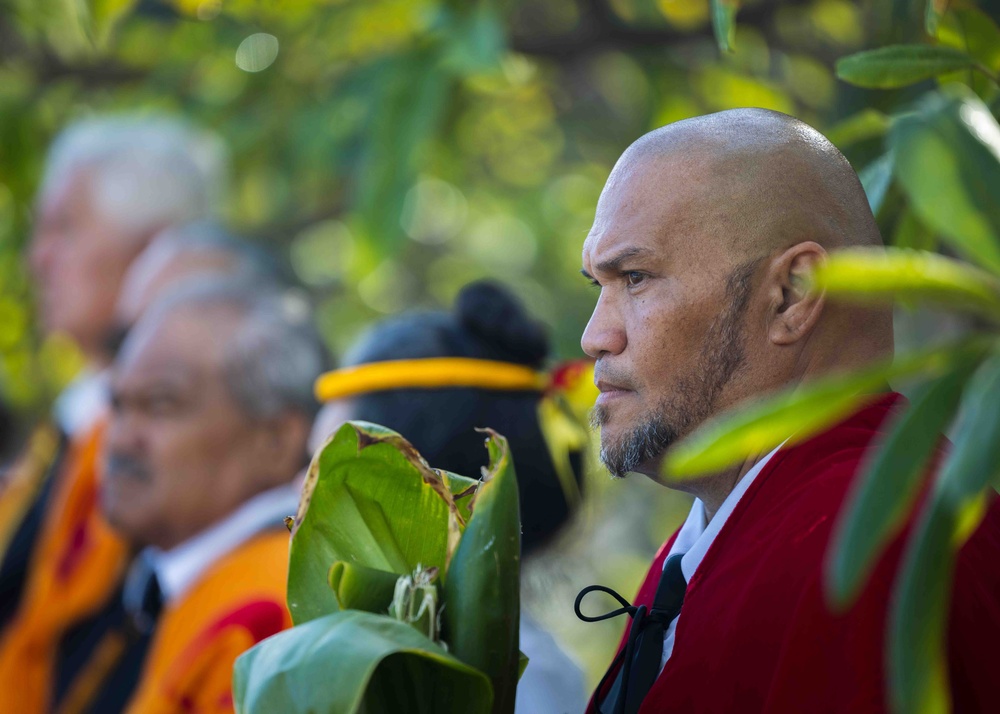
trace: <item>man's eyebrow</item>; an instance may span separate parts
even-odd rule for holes
[[[596,264],[595,268],[595,272],[613,273],[619,271],[624,263],[628,260],[640,256],[651,255],[652,251],[646,248],[634,246],[625,249],[610,258]],[[590,276],[584,271],[584,275]]]

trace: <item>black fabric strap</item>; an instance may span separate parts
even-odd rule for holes
[[[612,664],[597,688],[598,697],[603,691],[609,677],[621,663],[618,674],[607,696],[597,705],[601,714],[636,714],[659,674],[665,634],[670,624],[679,613],[683,603],[686,585],[681,566],[682,554],[675,554],[666,561],[651,608],[631,605],[616,592],[603,586],[588,586],[578,595],[575,605],[576,616],[587,622],[601,621],[627,613],[632,619],[625,647]],[[584,615],[580,609],[583,598],[592,591],[600,591],[609,594],[621,603],[622,607],[602,615],[593,617]]]

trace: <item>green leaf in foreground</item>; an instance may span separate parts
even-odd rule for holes
[[[740,4],[739,0],[711,0],[711,10],[712,22],[717,43],[722,52],[733,52],[735,48],[736,15]]]
[[[350,422],[339,429],[314,457],[304,488],[290,547],[288,605],[296,624],[340,610],[328,581],[330,566],[338,562],[400,575],[409,573],[418,566],[444,568],[458,540],[467,513],[455,500],[454,493],[475,486],[476,480],[432,470],[408,442],[393,431],[362,422]]]
[[[814,277],[817,287],[826,291],[831,297],[860,301],[884,301],[898,298],[930,301],[968,311],[1000,323],[1000,281],[992,275],[960,261],[929,252],[895,248],[882,249],[850,249],[833,252],[827,262],[816,270]]]
[[[918,111],[898,117],[889,132],[889,145],[894,157],[895,175],[921,221],[935,231],[965,258],[996,274],[1000,274],[1000,201],[996,200],[995,187],[1000,185],[1000,126],[982,101],[966,88],[952,84],[943,91],[930,93],[922,102]]]
[[[506,439],[489,430],[487,442],[490,456],[490,464],[475,496],[474,510],[450,565],[445,584],[444,637],[453,653],[463,661],[486,673],[492,680],[495,698],[493,713],[504,714],[513,711],[519,671],[518,628],[520,614],[519,595],[520,528],[517,482]]]
[[[971,66],[974,60],[965,53],[950,47],[923,45],[893,45],[861,52],[839,59],[836,64],[836,73],[839,78],[857,86],[868,88],[893,88],[905,86],[948,72]]]
[[[957,359],[951,370],[943,376],[924,383],[913,396],[911,406],[896,418],[887,437],[867,460],[861,476],[842,511],[834,536],[827,571],[827,592],[834,604],[840,608],[848,606],[857,595],[886,544],[897,535],[911,512],[931,456],[943,441],[943,433],[953,417],[961,398],[963,388],[977,365],[975,356],[965,355]]]
[[[1000,469],[1000,359],[995,355],[981,366],[965,392],[954,447],[936,482],[930,505],[919,522],[916,533],[906,552],[890,625],[890,682],[893,701],[898,711],[926,713],[947,710],[948,698],[944,661],[945,632],[955,553],[981,519],[985,505],[984,491]]]
[[[485,676],[449,654],[408,625],[384,616],[352,610],[321,617],[268,638],[239,657],[234,668],[233,690],[237,714],[360,714],[367,711],[382,711],[397,714],[488,714],[491,710],[491,684]]]
[[[890,378],[918,374],[939,375],[951,367],[954,351],[983,349],[981,341],[971,340],[952,345],[933,348],[904,356],[891,363],[881,363],[855,373],[829,376],[759,399],[739,405],[727,413],[707,423],[668,452],[661,473],[670,478],[692,477],[702,474],[716,472],[753,456],[766,453],[787,440],[789,444],[799,443],[821,432],[849,415],[874,398]]]

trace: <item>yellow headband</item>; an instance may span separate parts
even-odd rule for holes
[[[327,372],[318,378],[314,387],[316,397],[321,403],[366,393],[397,389],[462,387],[495,390],[526,391],[544,391],[549,383],[549,375],[526,366],[505,362],[466,358],[422,358],[369,363]]]

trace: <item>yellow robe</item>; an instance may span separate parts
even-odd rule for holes
[[[260,533],[221,559],[179,600],[168,605],[158,621],[136,693],[127,708],[127,714],[220,714],[233,712],[231,683],[233,664],[239,655],[261,640],[291,626],[291,619],[285,604],[289,535],[284,528]]]
[[[53,667],[60,638],[69,627],[97,611],[118,589],[127,559],[126,546],[100,516],[98,505],[98,460],[104,429],[102,421],[80,442],[71,444],[66,463],[57,477],[49,510],[46,514],[29,570],[21,605],[0,641],[0,711],[16,711],[20,714],[39,714],[48,711]]]

